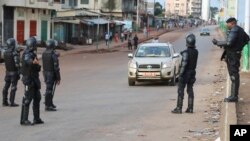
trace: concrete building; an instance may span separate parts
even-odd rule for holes
[[[202,0],[189,0],[189,10],[188,14],[194,16],[192,17],[201,18],[202,4]],[[210,0],[206,0],[208,1]]]
[[[166,14],[164,14],[168,17],[173,16],[178,16],[176,15],[183,16],[187,16],[189,11],[188,10],[188,3],[189,5],[188,1],[190,0],[168,0],[166,3],[165,8],[166,6]]]
[[[43,41],[45,41],[50,38],[51,32],[51,21],[51,15],[57,10],[61,8],[60,0],[14,0],[1,0],[0,2],[1,12],[0,17],[1,21],[1,40],[3,44],[7,39],[12,37],[17,39],[18,43],[21,44],[28,38],[32,36],[36,36],[40,37]]]
[[[208,21],[210,17],[210,1],[208,0],[202,0],[202,19],[206,21]]]
[[[168,17],[179,16],[188,17],[190,15],[194,16],[192,17],[196,17],[200,18],[201,16],[201,0],[167,0],[165,7],[166,7],[165,15]]]

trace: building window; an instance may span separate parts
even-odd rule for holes
[[[81,0],[81,4],[89,4],[89,0]]]
[[[61,3],[64,4],[65,4],[65,0],[61,0]]]
[[[61,0],[54,0],[55,3],[60,3]]]
[[[43,10],[43,14],[46,15],[46,10]]]
[[[24,17],[24,11],[25,10],[21,9],[16,10],[18,11],[18,17]]]
[[[78,0],[69,0],[69,6],[74,7],[78,5]]]
[[[32,9],[32,14],[35,14],[35,9]]]

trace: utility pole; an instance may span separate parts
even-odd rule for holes
[[[250,17],[250,13],[249,15],[250,11],[250,7],[249,9],[250,5],[250,1],[248,0],[246,0],[245,3],[245,26],[244,28],[246,33],[249,35],[250,29],[249,31]],[[243,70],[244,72],[248,72],[249,70],[249,44],[248,44],[244,47],[243,52],[244,55],[243,56]]]
[[[138,33],[139,21],[139,0],[137,0],[137,13],[136,26],[136,33]]]
[[[96,49],[98,52],[99,44],[99,30],[100,18],[100,14],[98,12],[98,18],[97,31],[97,40]]]

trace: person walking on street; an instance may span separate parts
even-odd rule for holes
[[[109,40],[109,34],[107,32],[105,35],[106,46],[108,46]]]
[[[111,31],[110,30],[109,37],[110,42],[112,42],[113,38],[113,32]]]
[[[237,102],[238,100],[239,89],[240,83],[240,77],[239,72],[241,53],[242,51],[244,46],[249,43],[249,37],[242,28],[237,25],[237,21],[235,18],[231,17],[226,21],[228,29],[229,29],[226,39],[226,41],[219,41],[215,39],[212,40],[213,44],[222,47],[224,47],[225,50],[221,58],[221,59],[225,59],[227,66],[230,78],[232,83],[231,84],[231,95],[223,100],[226,102]]]
[[[121,32],[121,42],[125,41],[124,40],[124,34],[125,33]]]
[[[128,38],[128,50],[132,50],[132,39],[130,38]]]
[[[133,39],[134,43],[134,50],[136,50],[138,45],[138,40],[139,40],[137,36],[137,35],[136,33]]]
[[[182,110],[184,95],[184,90],[187,85],[188,101],[188,108],[186,109],[186,113],[193,113],[194,94],[193,90],[193,86],[196,80],[196,69],[198,57],[198,50],[197,50],[195,45],[196,41],[195,35],[193,34],[189,34],[186,38],[186,43],[187,49],[181,52],[182,58],[180,69],[179,79],[178,88],[177,106],[173,111],[172,109],[172,113],[179,114],[183,113],[182,112]]]
[[[55,50],[56,45],[56,41],[51,39],[46,42],[46,49],[43,53],[42,55],[43,67],[44,80],[46,85],[45,100],[45,111],[56,111],[56,107],[53,102],[53,98],[55,90],[56,85],[59,85],[60,83],[61,78],[60,71],[58,56]]]
[[[45,123],[41,120],[40,115],[40,105],[41,95],[40,91],[41,87],[41,83],[39,77],[39,73],[41,69],[38,58],[37,59],[36,48],[36,40],[33,36],[26,41],[26,46],[27,46],[22,56],[22,66],[21,70],[23,77],[22,76],[22,81],[25,87],[25,89],[24,87],[25,92],[22,103],[21,119],[20,124],[23,125],[32,125],[30,121],[28,120],[29,112],[29,107],[32,100],[33,100],[33,113],[34,117],[33,124],[41,124]]]
[[[5,83],[3,90],[3,106],[8,106],[15,107],[20,106],[14,102],[17,88],[18,81],[20,78],[20,56],[16,49],[17,47],[17,43],[15,39],[14,38],[10,38],[6,41],[7,45],[7,49],[4,53],[5,67],[6,68]],[[8,91],[11,86],[10,96],[10,100],[9,98],[10,104],[8,102]]]
[[[127,31],[128,30],[124,30],[124,36],[126,42],[128,36]]]
[[[118,43],[119,39],[118,31],[117,33],[116,31],[114,38],[115,38],[115,42]]]

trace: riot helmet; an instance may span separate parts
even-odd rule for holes
[[[26,40],[26,45],[28,49],[32,50],[36,50],[36,38],[34,37],[30,37],[30,38]]]
[[[189,47],[195,47],[196,39],[195,35],[191,33],[187,35],[186,38],[186,46]]]
[[[49,49],[55,49],[56,45],[57,47],[57,42],[55,41],[56,40],[50,39],[46,41],[46,48]]]
[[[15,39],[13,38],[9,38],[6,42],[8,49],[14,51],[14,49],[15,49],[17,44]]]

